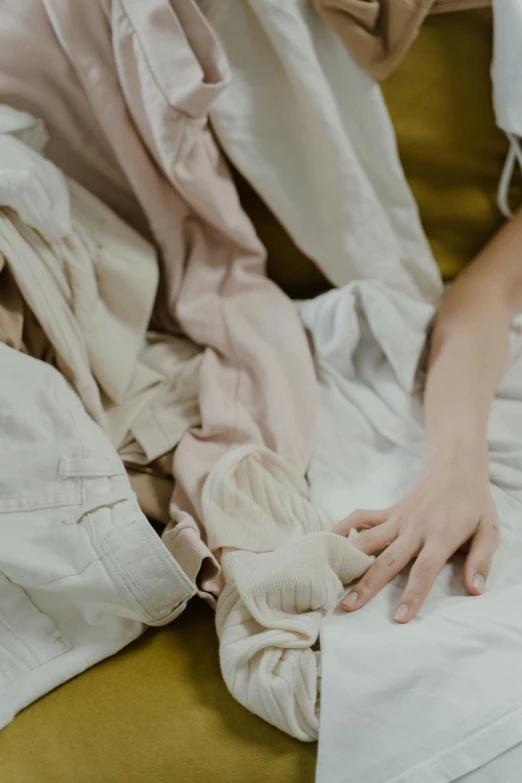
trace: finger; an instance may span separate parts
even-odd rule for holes
[[[403,537],[398,539],[387,548],[384,553],[380,555],[369,569],[365,575],[340,604],[340,608],[346,611],[353,611],[363,606],[402,570],[416,554],[416,546],[414,540]]]
[[[333,532],[342,535],[348,535],[352,529],[366,529],[385,522],[388,516],[387,510],[357,510],[341,521],[334,526]]]
[[[398,534],[396,525],[389,521],[363,532],[352,540],[353,545],[358,549],[368,555],[370,555],[381,552],[392,544],[396,539]]]
[[[493,558],[500,542],[500,533],[498,521],[495,517],[487,521],[481,523],[477,532],[472,539],[464,570],[464,579],[466,588],[471,595],[479,595],[483,593],[490,570]]]
[[[410,572],[407,584],[399,604],[395,611],[393,618],[397,623],[407,623],[416,615],[429,593],[437,577],[448,560],[454,553],[450,550],[440,548],[427,545],[418,557]]]

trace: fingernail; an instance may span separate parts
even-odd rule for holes
[[[343,607],[350,608],[354,607],[358,600],[358,595],[356,591],[352,591],[343,599],[341,603]]]
[[[401,604],[397,609],[395,612],[394,616],[394,620],[399,621],[401,621],[405,619],[408,613],[408,608],[409,608],[407,604]]]
[[[477,591],[480,595],[484,592],[485,584],[485,580],[483,576],[479,574],[475,574],[475,575],[472,582],[473,586]]]

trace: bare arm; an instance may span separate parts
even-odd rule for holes
[[[505,368],[507,359],[509,326],[515,313],[522,308],[522,212],[505,226],[448,291],[437,315],[432,337],[425,396],[426,462],[438,461],[445,452],[481,448],[487,460],[487,425],[491,403]]]
[[[383,552],[341,606],[349,612],[360,608],[401,570],[411,559],[416,558],[407,586],[395,614],[397,622],[407,622],[417,613],[444,564],[464,543],[471,542],[465,569],[466,587],[471,594],[481,594],[499,541],[498,521],[489,486],[487,427],[491,404],[507,362],[509,327],[514,314],[522,308],[522,215],[521,211],[488,245],[448,291],[436,316],[432,336],[424,401],[425,407],[426,448],[421,479],[399,503],[384,511],[358,511],[339,524],[335,530],[345,536],[353,528],[366,528],[355,544],[369,554]]]

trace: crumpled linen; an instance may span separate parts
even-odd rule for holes
[[[46,159],[40,154],[47,140],[43,123],[26,113],[17,111],[9,106],[2,106],[0,114],[0,206],[12,208],[26,224],[38,230],[41,235],[50,242],[61,239],[71,231],[70,207],[67,186],[62,175],[55,165]]]
[[[200,494],[205,478],[217,459],[233,445],[255,444],[268,446],[304,471],[308,462],[315,429],[317,393],[313,364],[306,338],[293,304],[264,274],[264,253],[241,207],[226,165],[207,127],[208,108],[229,80],[229,70],[221,47],[193,0],[154,0],[145,4],[124,0],[100,0],[87,4],[48,0],[4,0],[0,47],[0,100],[43,118],[50,133],[49,155],[63,170],[155,239],[162,259],[155,328],[172,332],[179,330],[205,350],[200,372],[199,402],[202,425],[186,434],[175,451],[173,473],[176,481],[171,512],[174,523],[164,534],[169,547],[188,541],[196,547],[200,561],[211,554],[199,537],[205,533]]]
[[[446,782],[476,780],[517,780],[519,752],[499,760],[498,769],[493,760],[522,742],[522,660],[520,655],[522,583],[522,453],[519,434],[522,423],[522,333],[518,316],[511,330],[509,363],[492,406],[488,429],[491,491],[499,514],[501,540],[483,596],[468,596],[463,583],[463,556],[459,552],[441,571],[416,619],[402,627],[391,621],[408,577],[407,568],[362,609],[350,615],[337,610],[327,614],[321,629],[321,712],[317,783],[344,783],[349,768],[351,779],[368,783],[442,783]],[[426,339],[434,313],[433,306],[394,291],[379,283],[363,281],[332,292],[302,306],[302,316],[313,339],[320,378],[320,423],[309,472],[311,502],[337,520],[359,508],[384,509],[396,503],[420,478],[425,445],[422,397],[425,375]],[[486,773],[477,772],[485,764]]]
[[[214,130],[230,159],[284,226],[298,248],[338,287],[357,279],[380,279],[403,291],[435,302],[442,290],[440,274],[423,231],[416,206],[399,159],[394,131],[379,86],[361,70],[308,0],[287,0],[282,4],[276,0],[198,0],[225,48],[232,70],[232,83],[214,102],[210,114]]]
[[[9,157],[13,139],[17,144],[17,164],[22,168],[37,167],[41,181],[28,183],[25,195],[29,201],[43,189],[65,193],[61,211],[51,201],[38,203],[36,221],[19,208],[5,180],[5,204],[0,209],[0,251],[2,260],[0,306],[0,339],[15,348],[56,365],[79,394],[89,413],[102,425],[125,461],[144,465],[173,450],[190,426],[199,424],[198,385],[202,351],[185,337],[147,332],[156,295],[159,276],[155,249],[92,195],[64,175],[27,144],[6,133],[0,135],[0,156]],[[45,129],[32,117],[0,105],[0,127],[38,129],[28,141],[34,142],[45,136]],[[48,234],[42,234],[38,226],[61,224],[70,223],[70,230],[62,237],[52,240]]]

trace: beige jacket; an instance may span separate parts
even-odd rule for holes
[[[395,68],[408,51],[428,14],[436,14],[487,7],[491,5],[491,0],[314,0],[318,11],[337,33],[359,65],[375,78],[380,80],[386,78]]]

